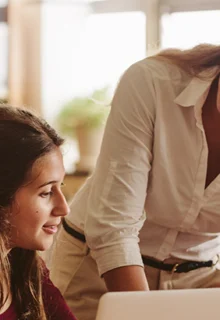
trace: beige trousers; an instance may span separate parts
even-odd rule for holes
[[[95,320],[96,312],[100,296],[107,291],[104,280],[98,276],[97,267],[89,252],[88,246],[70,235],[61,227],[61,229],[54,247],[51,263],[51,278],[55,285],[59,288],[67,303],[78,320]],[[209,268],[202,268],[186,273],[171,273],[146,266],[145,271],[149,284],[150,290],[186,289],[191,288],[199,288],[220,287],[220,262],[214,266]],[[178,259],[167,259],[165,263],[176,263]]]

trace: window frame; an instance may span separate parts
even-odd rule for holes
[[[0,23],[5,22],[3,23],[8,23],[8,6],[3,6],[5,7],[0,7]]]
[[[143,0],[106,0],[104,1],[95,1],[89,4],[94,14],[114,13],[121,12],[141,11],[143,11]]]
[[[0,23],[4,23],[8,24],[8,4],[7,4],[3,6],[0,6]],[[0,96],[1,103],[2,102],[7,102],[7,98],[5,97]],[[6,83],[7,81],[7,90],[9,90],[8,85],[8,80],[9,74],[7,74]],[[9,63],[8,59],[7,61],[7,65]],[[8,42],[8,46],[9,48],[9,44]]]
[[[166,13],[182,12],[191,11],[196,11],[215,10],[219,10],[220,8],[220,4],[219,0],[194,0],[193,2],[190,0],[160,0],[160,10],[161,14]]]

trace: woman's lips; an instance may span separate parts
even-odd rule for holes
[[[42,228],[44,231],[45,232],[49,234],[55,234],[58,230],[58,229],[57,225],[50,225],[46,226],[43,226]]]

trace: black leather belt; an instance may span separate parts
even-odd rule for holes
[[[66,222],[64,218],[62,220],[62,224],[65,231],[72,236],[77,239],[85,243],[86,241],[85,236],[72,228],[72,227],[69,226],[67,222]]]
[[[144,264],[152,267],[155,268],[173,273],[184,273],[200,268],[207,267],[211,267],[217,263],[218,261],[215,263],[211,260],[199,262],[197,261],[189,261],[178,264],[179,263],[173,264],[168,264],[161,262],[163,261],[159,261],[143,256],[142,255],[142,259]]]
[[[207,267],[211,267],[216,264],[219,260],[215,263],[214,264],[212,260],[202,262],[194,261],[190,261],[178,264],[179,263],[173,264],[168,264],[164,263],[161,261],[153,260],[155,259],[147,257],[142,255],[142,259],[144,264],[155,268],[173,273],[184,273],[200,268]],[[77,239],[85,243],[86,239],[84,234],[80,233],[69,226],[65,219],[63,217],[62,222],[62,224],[65,231],[72,236]]]

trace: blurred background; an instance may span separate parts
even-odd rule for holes
[[[115,88],[120,77],[127,67],[137,61],[155,53],[161,49],[172,47],[183,49],[202,43],[220,44],[220,0],[102,0],[98,1],[74,0],[0,0],[0,99],[16,106],[27,106],[35,110],[44,117],[66,137],[67,141],[64,148],[64,157],[67,173],[80,177],[86,177],[93,169],[100,146],[104,126],[109,110],[109,105]],[[80,140],[85,144],[80,146]]]

